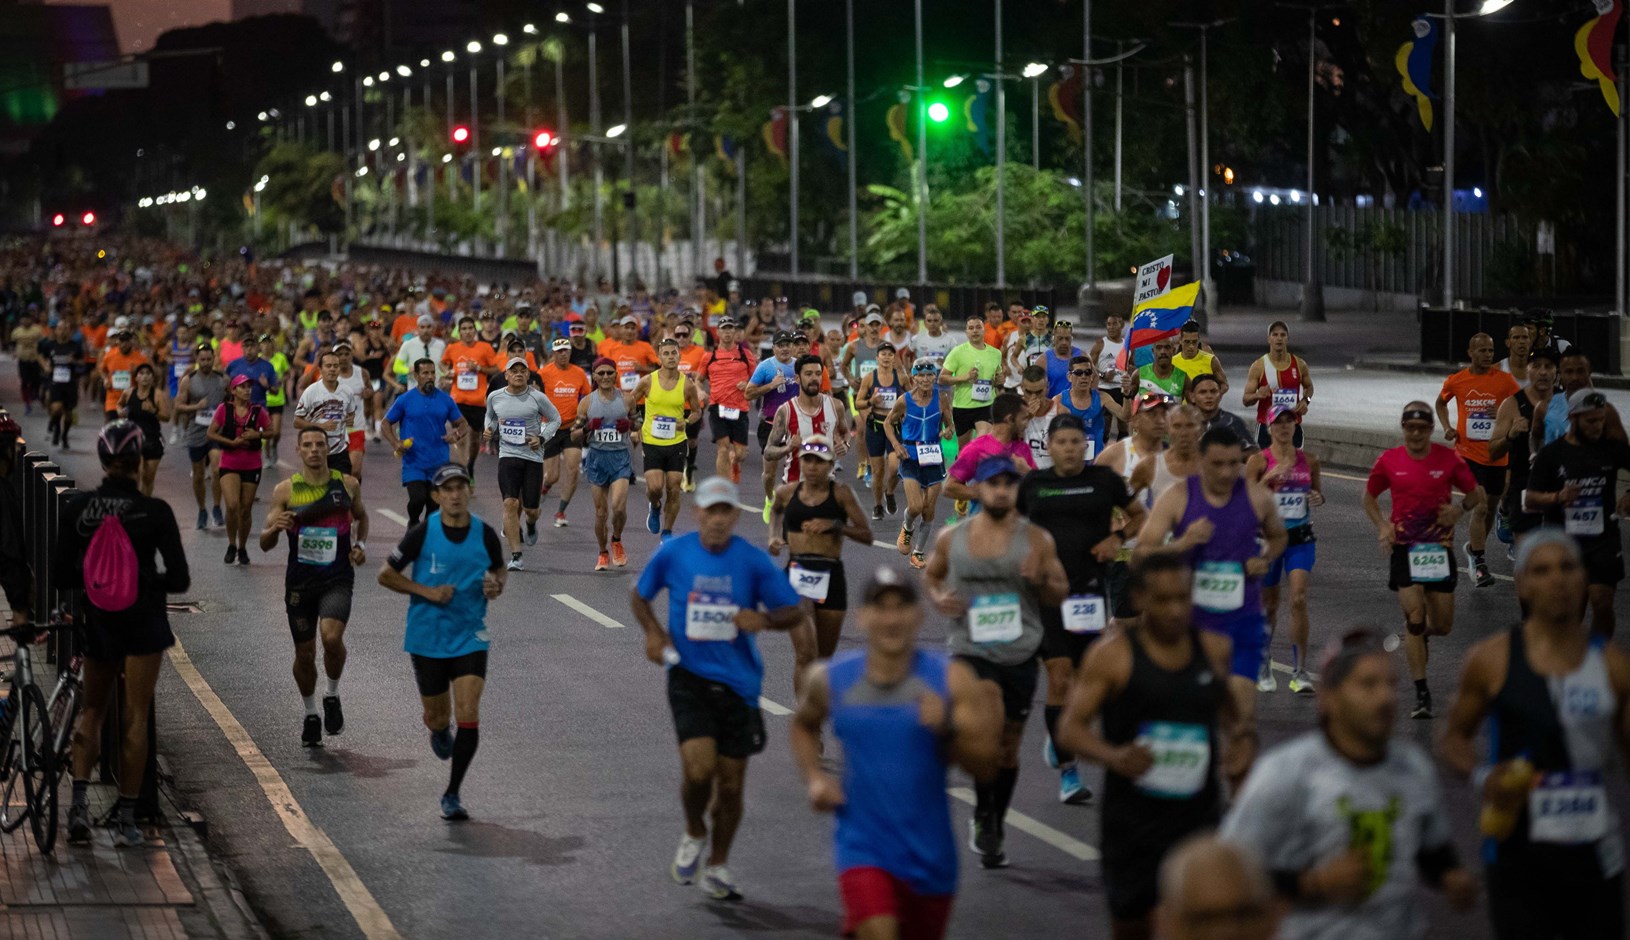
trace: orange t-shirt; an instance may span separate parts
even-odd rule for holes
[[[97,352],[106,347],[109,328],[107,324],[96,326],[82,326],[80,331],[85,341],[87,362],[94,362]]]
[[[457,404],[476,407],[485,407],[487,396],[486,372],[502,367],[491,346],[483,342],[468,343],[456,342],[446,346],[441,366],[453,376],[452,396]]]
[[[400,313],[394,320],[391,327],[390,335],[394,343],[399,347],[403,339],[408,335],[417,332],[418,314],[411,312]]]
[[[589,377],[579,366],[569,364],[562,368],[551,362],[536,370],[543,384],[543,391],[559,412],[563,425],[575,420],[580,400],[593,390]]]
[[[656,368],[659,362],[656,352],[650,344],[640,339],[628,344],[610,337],[599,343],[597,350],[600,355],[613,360],[617,367],[619,388],[625,392],[632,391],[643,374]]]
[[[704,348],[694,343],[686,347],[681,348],[678,369],[684,375],[699,374],[707,354]]]
[[[1486,466],[1504,467],[1509,463],[1506,456],[1491,461],[1488,451],[1488,442],[1492,434],[1498,408],[1504,400],[1518,393],[1519,385],[1509,373],[1493,368],[1481,375],[1473,374],[1468,367],[1445,379],[1439,398],[1441,402],[1457,401],[1456,452],[1467,461]]]
[[[1011,321],[1004,321],[1003,323],[994,325],[987,324],[985,331],[985,343],[998,349],[1004,348],[1006,340],[1014,331],[1017,325]]]
[[[106,384],[105,411],[114,411],[123,392],[133,386],[133,373],[137,366],[151,361],[139,348],[134,348],[128,355],[115,346],[106,350],[103,354],[99,370]]]

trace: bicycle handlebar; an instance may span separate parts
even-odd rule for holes
[[[10,627],[0,628],[0,635],[16,640],[32,639],[34,637],[47,632],[71,628],[79,626],[79,622],[69,621],[55,621],[46,623],[27,623]]]

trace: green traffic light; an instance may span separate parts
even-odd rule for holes
[[[950,112],[948,106],[942,102],[937,101],[931,103],[928,108],[928,115],[931,121],[938,123],[944,123],[950,118]]]

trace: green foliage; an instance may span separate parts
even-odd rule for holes
[[[312,226],[324,233],[338,233],[344,227],[344,206],[332,197],[336,181],[343,180],[346,171],[343,159],[339,155],[318,151],[307,145],[284,143],[272,148],[255,168],[256,179],[265,175],[268,184],[261,195],[262,206],[280,217],[291,219],[302,225]]]

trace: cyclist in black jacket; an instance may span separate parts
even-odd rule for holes
[[[84,703],[73,740],[73,803],[68,816],[69,842],[88,842],[90,826],[86,787],[99,755],[101,728],[110,695],[122,666],[126,680],[125,721],[119,776],[119,801],[113,841],[115,846],[141,846],[146,839],[134,822],[134,805],[141,788],[148,744],[147,720],[164,650],[175,644],[166,613],[166,595],[188,590],[191,576],[172,509],[162,500],[140,494],[137,480],[141,460],[142,432],[133,422],[121,419],[105,424],[97,440],[97,453],[106,474],[100,487],[70,496],[62,512],[52,563],[53,582],[66,589],[84,589],[83,559],[91,538],[106,517],[116,515],[127,532],[138,563],[137,598],[129,608],[114,612],[99,610],[86,598],[82,604],[85,644]]]

